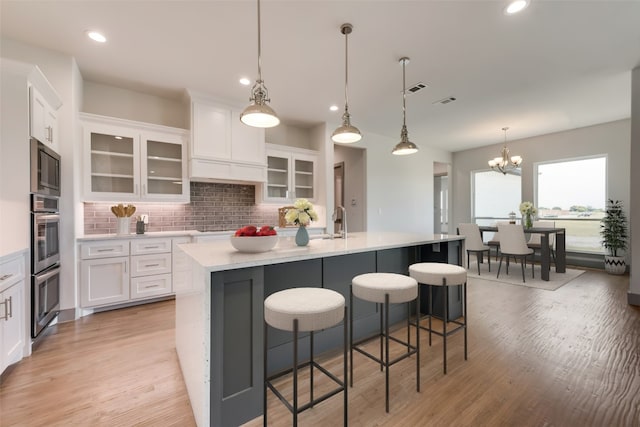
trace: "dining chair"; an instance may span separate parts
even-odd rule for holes
[[[541,235],[537,233],[532,233],[527,244],[529,248],[533,249],[534,251],[539,250],[541,251]],[[533,221],[533,227],[548,228],[555,228],[555,221]],[[551,233],[549,235],[549,246],[554,265],[556,260],[555,255],[554,245],[555,243],[555,234]]]
[[[491,264],[490,247],[484,244],[478,225],[474,223],[462,223],[457,227],[458,235],[462,235],[466,238],[464,242],[467,254],[467,268],[470,268],[470,253],[476,253],[478,274],[480,276],[480,265],[483,261],[484,257],[484,252],[487,252],[488,258],[488,267],[490,273]]]
[[[492,237],[487,243],[488,246],[491,247],[495,248],[496,254],[496,261],[498,261],[498,257],[500,253],[500,247],[499,232],[495,232]],[[497,226],[499,224],[507,224],[510,222],[506,221],[497,221],[497,222],[493,224],[493,226]],[[489,256],[490,254],[491,250],[490,252],[489,250]]]
[[[516,260],[520,259],[521,263],[523,282],[525,282],[525,270],[527,257],[533,254],[535,250],[528,248],[523,226],[518,224],[498,224],[498,231],[500,234],[500,261],[497,276],[499,278],[501,268],[503,259],[506,255],[507,260],[506,264],[507,274],[509,273],[509,257],[513,256]],[[534,276],[533,255],[531,261],[532,275],[532,279]]]

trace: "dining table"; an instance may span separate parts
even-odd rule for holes
[[[555,233],[555,271],[558,273],[566,273],[566,228],[550,227],[539,227],[523,228],[525,233],[541,235],[541,278],[546,281],[550,281],[551,255],[551,249],[549,243],[550,235]],[[478,226],[482,236],[484,232],[498,232],[498,226]]]

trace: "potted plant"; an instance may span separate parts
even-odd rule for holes
[[[627,247],[628,232],[627,223],[627,219],[622,207],[622,202],[616,199],[616,201],[609,199],[607,205],[604,218],[603,216],[600,226],[600,233],[602,238],[602,242],[607,252],[605,255],[605,271],[611,274],[624,274],[626,270],[626,266],[625,257],[621,254]]]

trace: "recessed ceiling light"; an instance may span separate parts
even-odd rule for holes
[[[100,43],[105,43],[107,39],[106,38],[105,36],[100,33],[96,31],[89,30],[87,31],[86,32],[87,36],[93,40]]]
[[[338,111],[339,107],[336,105],[331,105],[329,109],[331,110],[329,111]]]
[[[246,86],[250,85],[251,81],[251,80],[245,77],[244,77],[239,80],[239,81],[242,85]]]
[[[504,10],[504,14],[508,15],[512,15],[517,13],[525,9],[529,4],[530,0],[512,0],[507,6]]]

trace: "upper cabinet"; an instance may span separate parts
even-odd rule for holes
[[[30,113],[30,135],[34,138],[58,152],[59,151],[58,130],[57,115],[56,111],[60,104],[52,105],[33,84],[29,89]]]
[[[186,151],[187,131],[180,129],[88,114],[82,112],[80,116],[83,126],[84,151],[85,201],[152,201],[189,202],[189,182],[187,174]]]
[[[266,182],[266,174],[265,138],[263,129],[249,127],[240,122],[239,117],[241,111],[217,102],[204,96],[190,92],[191,100],[191,138],[189,162],[189,175],[192,180],[219,181]]]
[[[268,181],[263,185],[262,196],[263,201],[283,203],[291,202],[298,198],[305,198],[314,202],[317,196],[317,174],[318,152],[299,148],[267,144]]]

